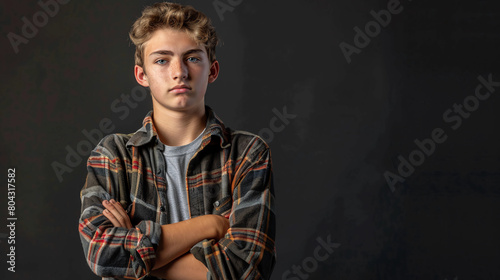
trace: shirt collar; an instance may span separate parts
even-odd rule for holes
[[[230,145],[229,139],[230,133],[221,120],[209,106],[205,105],[205,110],[207,117],[207,122],[205,131],[203,135],[202,146],[204,146],[218,138],[220,145],[224,149]],[[138,147],[146,144],[151,142],[152,140],[156,140],[161,143],[159,140],[156,129],[154,126],[152,117],[153,111],[150,111],[143,120],[143,124],[141,128],[135,132],[129,140],[126,145],[128,147],[133,146]],[[205,139],[209,139],[208,141]]]

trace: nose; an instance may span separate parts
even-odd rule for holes
[[[170,66],[170,73],[173,80],[183,80],[187,78],[188,74],[187,65],[180,59],[172,59]]]

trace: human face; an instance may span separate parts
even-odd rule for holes
[[[204,98],[208,83],[212,83],[217,78],[219,67],[217,60],[210,64],[205,47],[199,45],[185,32],[166,28],[155,31],[148,42],[146,42],[144,50],[144,68],[135,65],[135,75],[138,82],[142,85],[151,89],[154,110],[184,111],[201,110],[204,108]]]

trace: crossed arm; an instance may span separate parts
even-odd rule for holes
[[[103,212],[103,201],[113,198],[120,203],[129,201],[129,175],[122,159],[111,152],[117,149],[113,138],[96,149],[89,158],[87,179],[80,194],[82,209],[79,221],[79,233],[87,264],[94,273],[103,277],[139,278],[147,274],[166,278],[167,273],[182,272],[182,276],[189,277],[193,270],[194,257],[210,271],[204,275],[214,279],[270,279],[275,262],[275,224],[273,178],[269,148],[258,137],[251,142],[249,150],[241,155],[236,171],[232,179],[231,194],[223,197],[226,201],[224,211],[213,211],[217,213],[227,213],[230,206],[230,228],[226,227],[229,221],[219,215],[203,215],[183,222],[167,225],[162,225],[148,218],[133,223],[132,228],[126,229],[130,224],[123,220],[123,227],[117,227]],[[152,219],[157,216],[154,212],[139,212]],[[189,269],[177,269],[186,264]],[[134,211],[140,211],[133,207]]]
[[[220,239],[225,235],[229,227],[229,223],[228,219],[217,215],[206,215],[173,224],[163,225],[160,242],[156,254],[156,261],[152,271],[150,274],[156,277],[166,279],[176,279],[180,280],[187,279],[205,279],[208,269],[190,253],[188,253],[191,247],[201,240],[208,238]],[[110,220],[115,227],[120,227],[130,229],[132,225],[128,215],[121,205],[121,204],[112,199],[103,201],[103,205],[106,209],[103,212],[104,216]]]

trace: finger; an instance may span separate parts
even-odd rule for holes
[[[122,227],[126,227],[125,218],[120,213],[120,209],[117,208],[112,202],[113,201],[105,201],[107,200],[103,201],[103,204],[106,209],[108,213],[116,222],[112,224],[115,226]]]
[[[130,229],[132,226],[129,215],[128,214],[123,207],[122,204],[117,202],[113,199],[111,201],[114,207],[116,208],[123,219],[125,227]]]
[[[132,228],[132,225],[129,217],[127,213],[121,205],[121,204],[117,202],[113,199],[109,200],[111,201],[104,201],[103,204],[114,216],[116,220],[120,223],[120,226],[128,229]]]
[[[130,228],[132,227],[128,214],[120,203],[116,202],[114,199],[110,199],[112,204],[115,208],[122,219],[122,223],[125,227]]]
[[[111,221],[114,227],[122,227],[122,225],[120,223],[108,209],[104,209],[103,214],[103,215]]]
[[[110,201],[104,200],[103,202],[103,206],[107,209],[104,209],[103,213],[113,224],[113,226],[118,227],[123,227],[123,225],[119,219],[117,219],[121,216],[118,216],[118,215],[113,213],[113,211],[116,213],[116,211],[112,205],[111,205]]]

